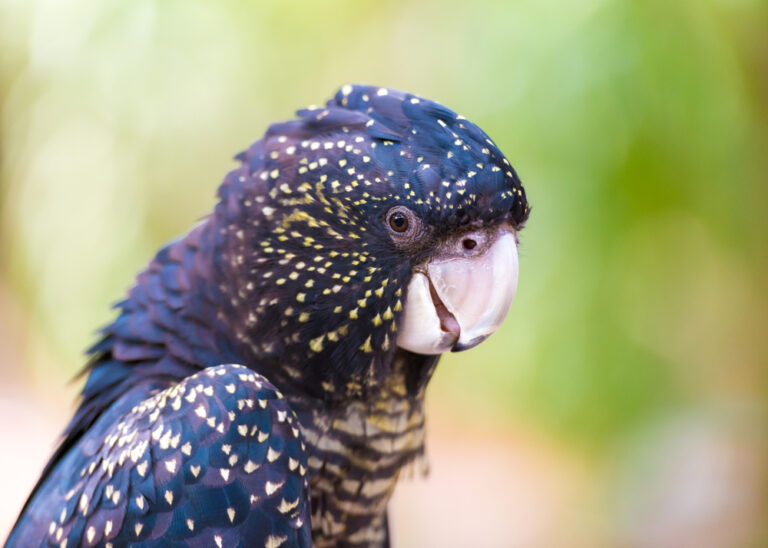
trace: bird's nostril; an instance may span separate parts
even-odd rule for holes
[[[477,242],[473,239],[469,238],[465,238],[462,242],[463,247],[467,250],[471,250],[475,248],[477,244]]]

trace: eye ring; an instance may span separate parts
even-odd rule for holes
[[[426,232],[424,227],[418,215],[406,206],[399,205],[393,207],[386,213],[384,221],[391,238],[398,247],[403,248],[410,248],[422,239]]]

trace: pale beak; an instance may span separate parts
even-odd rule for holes
[[[407,299],[397,341],[399,347],[416,353],[431,355],[472,348],[484,340],[499,328],[513,302],[518,280],[518,258],[516,236],[510,227],[502,227],[493,232],[481,231],[468,233],[448,244],[436,258],[416,269],[409,285]]]

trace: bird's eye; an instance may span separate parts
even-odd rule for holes
[[[396,245],[401,248],[410,247],[420,241],[427,231],[417,214],[407,207],[403,206],[395,206],[388,211],[384,220],[386,224],[390,236]]]
[[[405,232],[409,228],[409,224],[407,216],[403,212],[399,211],[395,211],[390,215],[389,220],[389,224],[392,230],[396,232],[401,233]]]
[[[420,230],[421,224],[417,215],[407,207],[403,206],[395,206],[388,211],[386,215],[386,223],[393,237],[401,241],[403,237],[415,237]]]

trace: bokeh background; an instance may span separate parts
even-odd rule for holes
[[[627,1],[593,0],[462,2],[439,0],[384,2],[208,2],[200,0],[0,0],[0,446],[0,538],[4,538],[71,412],[80,381],[71,382],[97,329],[113,317],[108,305],[119,298],[159,245],[189,228],[213,206],[216,185],[234,164],[230,158],[260,136],[270,122],[292,117],[294,109],[327,100],[343,82],[361,82],[401,88],[442,102],[479,124],[494,138],[521,174],[534,211],[522,236],[520,285],[516,302],[501,332],[473,351],[444,358],[429,391],[431,475],[401,484],[392,505],[395,546],[521,546],[757,547],[767,545],[768,237],[768,3],[756,0]]]

